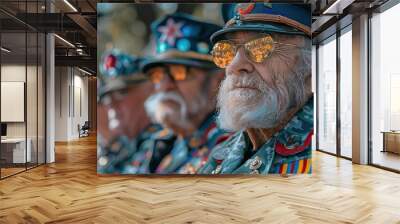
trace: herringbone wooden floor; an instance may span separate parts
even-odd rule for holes
[[[400,175],[368,166],[353,165],[348,161],[317,152],[314,156],[314,174],[285,177],[276,176],[260,177],[237,176],[223,177],[140,177],[127,176],[101,177],[96,176],[96,144],[94,136],[80,141],[57,145],[57,163],[40,167],[7,179],[0,181],[0,223],[175,223],[375,223],[400,223]]]

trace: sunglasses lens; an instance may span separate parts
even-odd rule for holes
[[[224,41],[220,41],[215,44],[212,51],[213,60],[216,65],[221,68],[225,68],[233,59],[235,55],[235,48],[231,43]]]
[[[186,80],[187,76],[187,71],[185,66],[179,65],[170,65],[169,69],[172,76],[176,81],[181,81]]]
[[[251,60],[257,63],[261,63],[262,62],[273,52],[274,48],[274,43],[272,37],[269,35],[264,37],[253,40],[246,43],[244,47],[245,47],[247,53]]]
[[[155,83],[160,83],[163,78],[164,74],[163,68],[155,68],[149,71],[149,76],[152,82]]]

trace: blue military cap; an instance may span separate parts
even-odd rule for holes
[[[99,90],[101,96],[107,93],[114,91],[123,89],[128,87],[129,85],[144,81],[146,78],[142,74],[140,70],[140,64],[143,60],[143,58],[138,57],[124,53],[117,49],[112,49],[112,50],[105,52],[102,57],[99,67],[101,76]]]
[[[311,9],[309,4],[293,4],[271,3],[256,3],[235,3],[223,4],[222,9],[222,14],[226,23],[223,29],[213,34],[210,39],[214,43],[223,37],[223,35],[229,32],[242,31],[258,31],[290,34],[305,35],[311,37],[311,21],[312,23]]]
[[[214,24],[198,20],[189,15],[181,13],[177,13],[165,16],[151,24],[151,29],[156,42],[156,55],[154,58],[144,61],[142,65],[142,71],[145,72],[150,68],[162,64],[181,64],[191,66],[210,68],[215,68],[210,52],[212,47],[209,39],[212,34],[222,28],[221,26]]]

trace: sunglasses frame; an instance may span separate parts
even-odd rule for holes
[[[169,76],[170,79],[176,82],[190,80],[189,76],[190,77],[191,76],[189,70],[190,70],[190,66],[183,65],[179,65],[171,64],[172,65],[167,65],[157,66],[156,68],[152,68],[154,69],[159,68],[163,70],[163,76],[160,80],[159,82],[155,82],[151,77],[152,77],[152,73],[150,72],[147,72],[148,76],[149,74],[150,80],[154,83],[160,83],[164,76],[165,75]],[[171,71],[172,68],[169,66],[180,66],[184,67],[185,71],[185,78],[181,80],[175,78]],[[149,71],[153,70],[151,69],[149,69]]]
[[[266,55],[264,59],[260,62],[255,61],[252,56],[248,55],[251,53],[250,52],[245,46],[244,50],[245,48],[246,57],[255,63],[263,63],[275,50],[275,44],[279,45],[283,45],[290,46],[298,48],[304,48],[293,44],[283,43],[275,41],[273,41],[273,38],[271,34],[266,33],[262,33],[261,35],[260,33],[260,37],[257,37],[245,42],[246,43],[236,43],[233,41],[240,40],[242,39],[227,39],[221,40],[214,44],[213,49],[211,52],[211,54],[213,57],[214,64],[215,63],[214,58],[214,48],[217,44],[222,42],[230,44],[233,47],[234,51],[234,57],[235,57],[240,47],[240,46],[244,46],[249,43],[253,41],[261,39],[269,36],[272,40],[271,42],[272,46],[273,49]],[[226,66],[222,67],[218,65],[217,66],[221,68],[226,68],[232,61],[230,61]]]

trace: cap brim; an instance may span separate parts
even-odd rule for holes
[[[149,59],[144,61],[141,66],[141,71],[144,73],[153,67],[168,64],[173,64],[191,66],[201,68],[209,69],[216,68],[216,66],[213,62],[209,61],[193,59],[186,59],[174,58],[170,58],[168,59]]]
[[[112,92],[125,89],[130,87],[131,86],[141,83],[148,80],[144,75],[138,75],[138,76],[134,78],[124,79],[117,79],[109,81],[103,86],[99,88],[99,96],[101,97],[111,92]]]
[[[260,24],[243,24],[235,26],[225,28],[221,30],[214,33],[210,38],[211,43],[214,44],[223,38],[225,34],[234,32],[243,31],[256,31],[261,32],[278,33],[296,35],[308,35],[303,32],[291,27],[279,24],[274,24],[272,23],[268,24],[264,24],[258,23]]]

